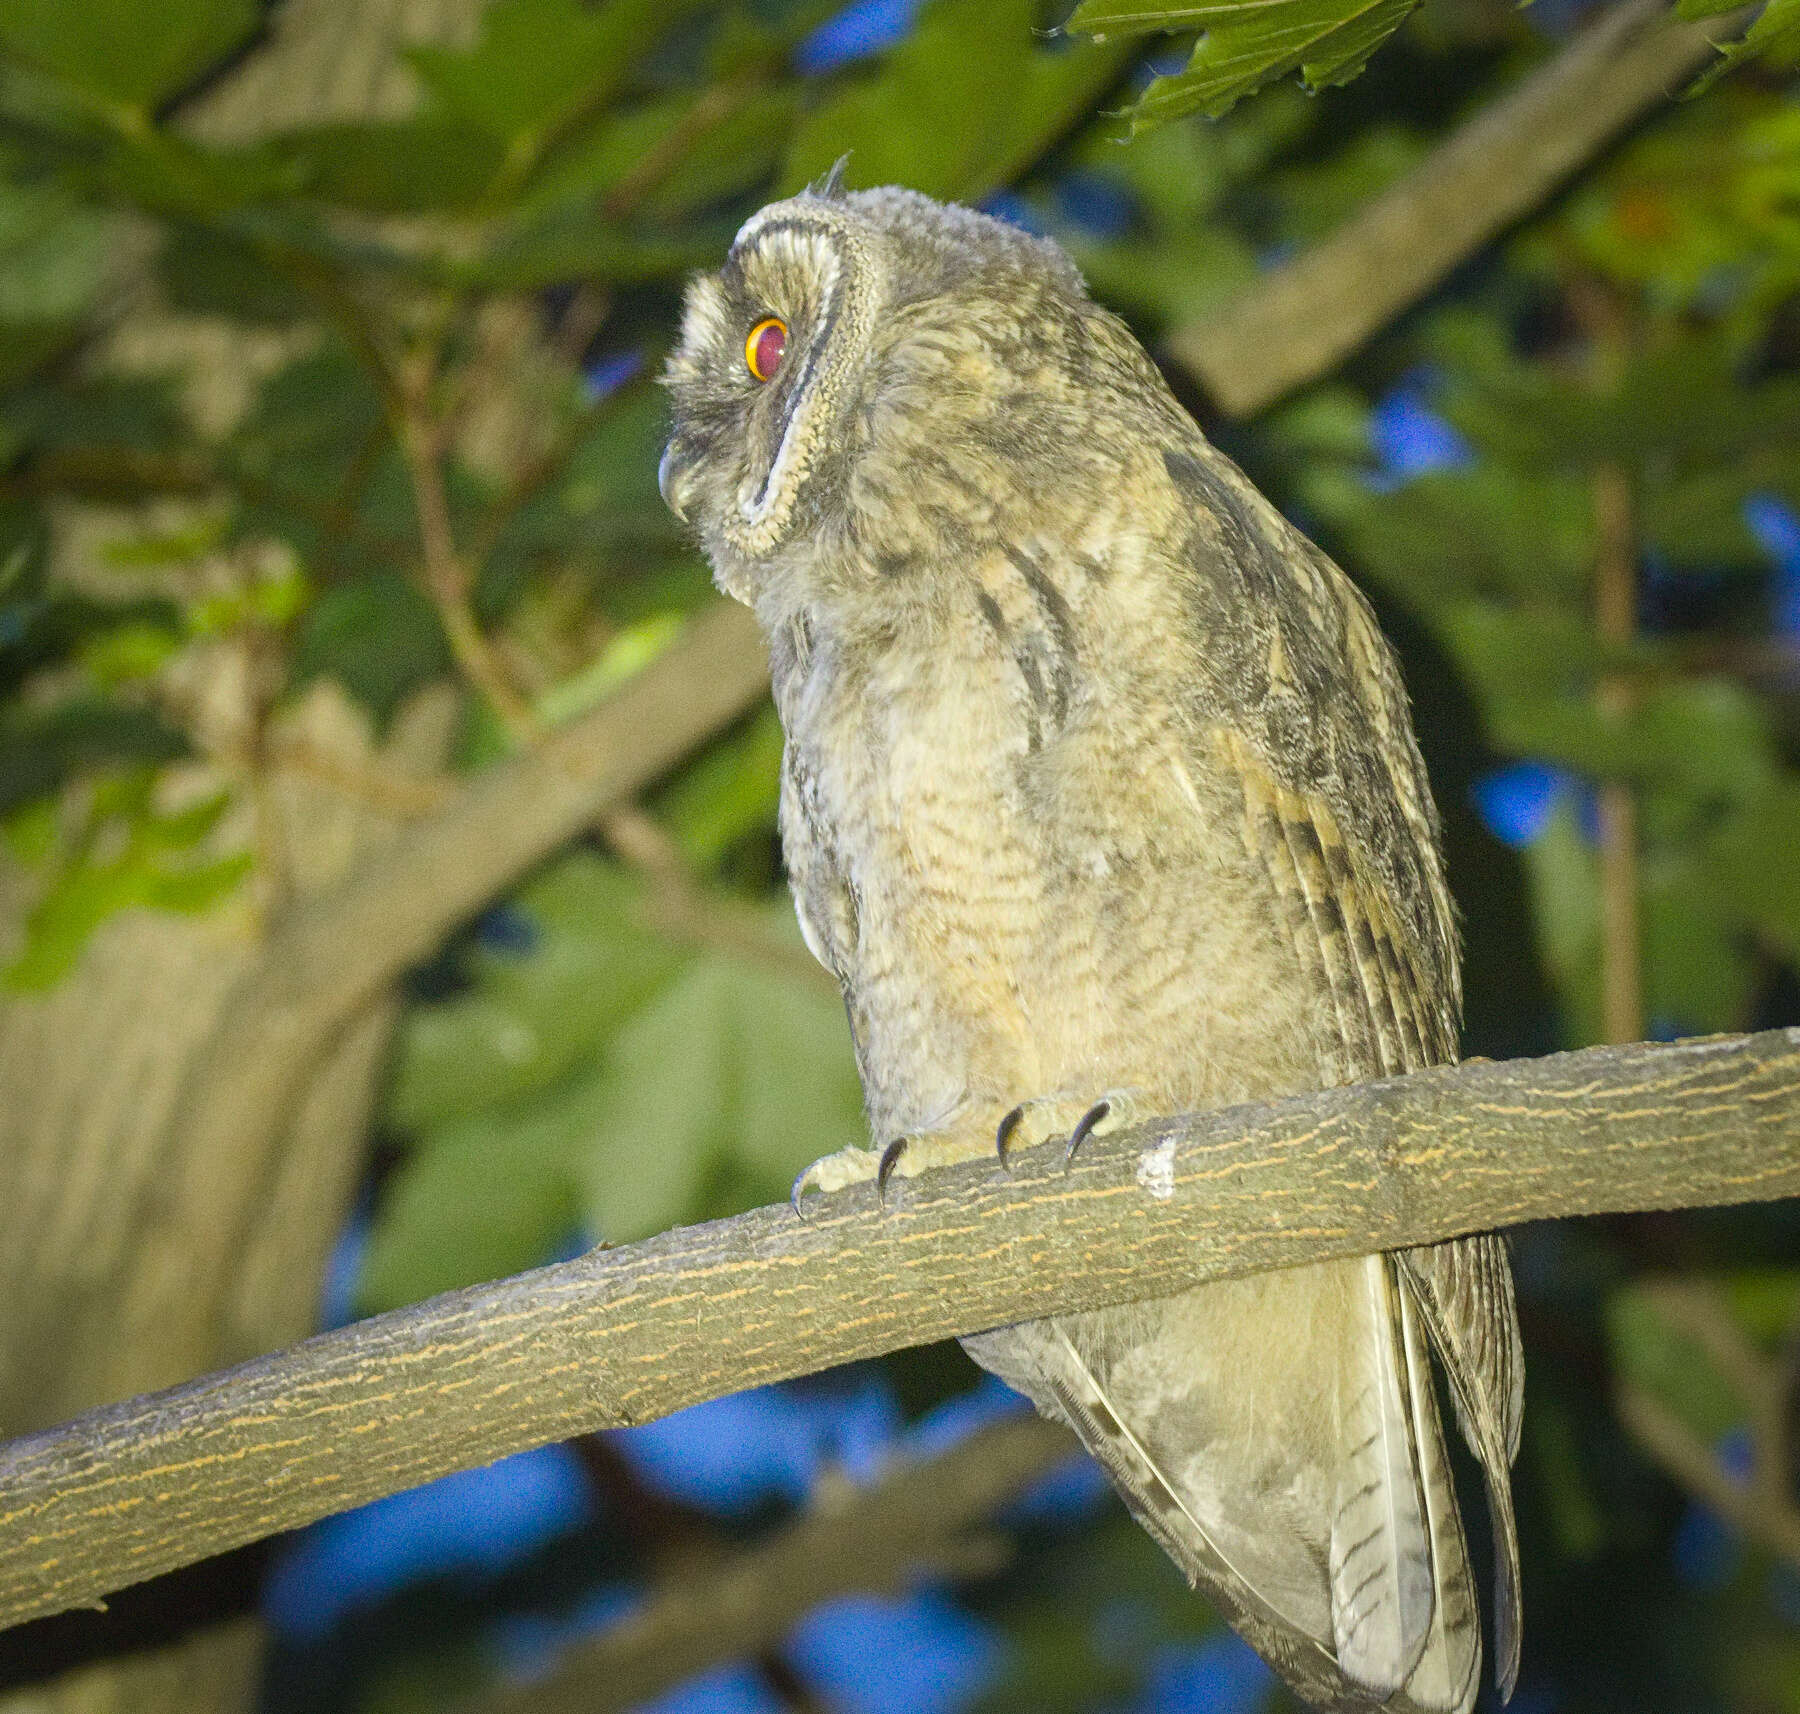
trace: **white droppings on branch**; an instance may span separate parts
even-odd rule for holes
[[[1157,1201],[1167,1201],[1173,1196],[1176,1138],[1171,1133],[1141,1154],[1136,1170],[1136,1181]]]

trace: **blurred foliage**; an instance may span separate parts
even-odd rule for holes
[[[1196,0],[1192,3],[1156,4],[1154,0],[1080,0],[1065,26],[1100,41],[1164,34],[1196,38],[1182,70],[1162,72],[1140,93],[1129,115],[1135,131],[1198,113],[1217,119],[1267,83],[1295,74],[1310,93],[1349,82],[1363,71],[1372,55],[1414,14],[1420,0]],[[1758,58],[1785,71],[1800,63],[1800,0],[1763,0],[1737,40],[1719,43],[1720,57],[1693,86],[1696,94],[1739,63]],[[1691,19],[1730,17],[1746,10],[1733,0],[1678,0],[1677,15]]]
[[[414,1008],[401,1045],[389,1113],[417,1139],[391,1184],[362,1281],[367,1307],[386,1307],[538,1262],[580,1230],[614,1243],[782,1197],[807,1161],[862,1139],[860,1092],[844,1044],[841,1008],[833,993],[781,963],[678,947],[647,920],[641,885],[617,866],[583,852],[560,860],[530,885],[462,958],[456,995]],[[770,906],[769,945],[803,953],[789,913]]]
[[[466,47],[415,47],[418,99],[405,117],[306,123],[237,142],[203,141],[184,122],[185,98],[260,50],[251,0],[0,0],[0,803],[17,902],[5,978],[29,987],[58,979],[108,914],[280,906],[279,883],[246,833],[271,765],[268,735],[318,682],[341,688],[377,729],[427,686],[456,682],[464,699],[458,779],[588,706],[657,654],[708,595],[706,572],[660,505],[654,475],[664,427],[654,378],[689,268],[715,262],[751,208],[849,153],[853,184],[893,181],[986,204],[1065,244],[1153,348],[1421,160],[1457,117],[1547,50],[1537,31],[1569,20],[1488,0],[1428,0],[1365,77],[1310,101],[1290,81],[1240,103],[1219,124],[1145,122],[1221,110],[1297,69],[1310,86],[1348,79],[1413,10],[1413,0],[1284,0],[1174,10],[1089,0],[1056,36],[1027,1],[930,0],[839,11],[833,0],[492,0]],[[1467,919],[1471,1051],[1519,1053],[1594,1039],[1602,968],[1593,796],[1600,782],[1626,782],[1640,807],[1645,1013],[1658,1031],[1734,1029],[1800,1019],[1800,110],[1783,75],[1794,0],[1773,0],[1725,62],[1765,49],[1739,78],[1670,110],[1326,382],[1251,425],[1208,425],[1259,481],[1374,593],[1402,645]],[[381,1124],[356,1305],[378,1306],[781,1196],[796,1168],[863,1134],[843,1015],[828,985],[809,973],[781,890],[774,835],[779,729],[768,711],[743,721],[654,788],[639,806],[665,853],[601,832],[551,862],[451,943],[413,981]],[[1609,1388],[1626,1383],[1723,1456],[1748,1431],[1741,1380],[1656,1283],[1677,1270],[1707,1282],[1712,1324],[1772,1366],[1800,1331],[1792,1210],[1526,1233],[1519,1253],[1532,1376],[1519,1502],[1527,1537],[1526,1682],[1534,1709],[1800,1712],[1800,1627],[1764,1550],[1744,1542],[1622,1441]],[[958,1590],[966,1619],[1002,1639],[988,1711],[1284,1706],[1116,1507],[1022,1508],[1006,1567]],[[271,1706],[440,1708],[492,1669],[472,1640],[499,1614],[583,1612],[682,1531],[724,1529],[609,1465],[606,1514],[504,1579],[392,1601],[270,1690]],[[1594,615],[1602,487],[1626,496],[1639,621],[1629,639],[1603,640]],[[909,1352],[884,1370],[908,1416],[955,1408],[968,1367],[953,1352]],[[1204,32],[1185,71],[1134,58],[1154,33]],[[830,1416],[831,1377],[790,1413]],[[423,1646],[411,1633],[426,1605],[443,1620]]]

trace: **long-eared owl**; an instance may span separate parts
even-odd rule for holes
[[[901,1173],[950,1159],[973,1131],[1019,1148],[1076,1130],[1393,1074],[1455,1058],[1460,1006],[1456,935],[1432,804],[1393,655],[1360,594],[1206,439],[1123,324],[1095,303],[1058,247],[980,214],[895,188],[849,193],[830,182],[750,218],[718,273],[695,279],[667,378],[675,420],[660,474],[665,498],[698,535],[722,590],[753,607],[767,635],[786,746],[780,811],[785,857],[806,942],[843,988],[875,1143],[904,1139]],[[1464,1714],[1480,1681],[1480,1618],[1434,1390],[1431,1352],[1486,1480],[1497,1557],[1497,1678],[1509,1691],[1517,1665],[1518,1568],[1509,1475],[1520,1432],[1522,1369],[1508,1260],[1499,1238],[1474,1239],[1205,1285],[1167,1298],[996,1329],[963,1342],[977,1360],[1076,1430],[1153,1537],[1299,1692],[1322,1709]],[[825,1190],[873,1174],[880,1150],[847,1150],[812,1169]]]

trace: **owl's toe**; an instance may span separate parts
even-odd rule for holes
[[[1065,1171],[1072,1162],[1082,1143],[1112,1114],[1112,1104],[1110,1100],[1102,1098],[1091,1106],[1080,1118],[1070,1132],[1065,1150],[1063,1163]]]
[[[885,1203],[888,1181],[906,1153],[910,1139],[904,1134],[887,1143],[881,1153],[876,1173],[876,1183],[880,1198]]]
[[[1015,1136],[1024,1120],[1029,1103],[1020,1103],[1007,1111],[1000,1120],[996,1131],[995,1148],[1000,1164],[1004,1167],[1008,1166]]]
[[[809,1190],[817,1194],[821,1194],[815,1175],[816,1162],[810,1163],[797,1174],[791,1186],[789,1201],[794,1214],[803,1221],[809,1218],[805,1204]]]
[[[884,1171],[891,1174],[892,1166],[882,1167],[888,1150],[878,1154],[870,1149],[852,1145],[816,1160],[802,1170],[794,1181],[790,1194],[790,1203],[802,1218],[806,1217],[805,1203],[815,1196],[828,1194],[874,1179],[885,1184]]]
[[[1066,1168],[1087,1138],[1132,1125],[1139,1114],[1139,1102],[1132,1091],[1116,1088],[1093,1100],[1061,1095],[1033,1098],[1012,1108],[1000,1121],[994,1142],[1002,1165],[1007,1167],[1018,1151],[1060,1137],[1065,1139],[1063,1163]]]

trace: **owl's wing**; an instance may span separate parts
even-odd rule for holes
[[[1442,876],[1424,776],[1392,657],[1361,597],[1323,556],[1293,534],[1315,583],[1337,608],[1338,703],[1331,726],[1358,767],[1333,767],[1306,781],[1278,762],[1256,728],[1214,728],[1214,744],[1244,793],[1245,835],[1284,903],[1299,957],[1338,1018],[1345,1081],[1454,1061],[1460,997],[1456,982],[1452,907]],[[1507,1251],[1499,1235],[1483,1234],[1400,1253],[1399,1275],[1446,1368],[1460,1426],[1486,1476],[1496,1555],[1496,1677],[1504,1696],[1512,1690],[1518,1667],[1520,1574],[1510,1482],[1522,1414],[1523,1362]],[[1344,775],[1353,775],[1357,790],[1344,790]]]

